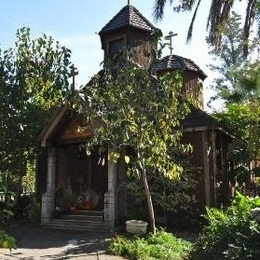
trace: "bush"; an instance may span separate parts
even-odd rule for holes
[[[260,198],[252,198],[244,196],[238,192],[230,207],[226,209],[222,209],[208,208],[205,216],[208,223],[204,228],[190,256],[190,259],[241,259],[260,259],[260,224],[252,215],[250,211],[255,208],[260,206]]]
[[[0,196],[1,194],[0,203],[0,226],[4,226],[8,224],[9,224],[10,219],[13,215],[13,213],[11,210],[11,206],[13,193],[8,190],[4,182],[3,181],[2,174],[0,171]],[[17,248],[16,247],[16,243],[15,239],[11,236],[10,236],[4,231],[0,229],[0,248],[8,248],[9,250]]]
[[[25,208],[30,204],[33,199],[33,196],[31,195],[20,195],[22,196],[18,196],[12,208],[13,211],[16,219],[17,218],[28,217],[26,216],[25,215]]]
[[[177,239],[173,234],[163,231],[159,231],[155,234],[151,234],[144,236],[129,235],[123,236],[118,236],[114,238],[110,241],[107,249],[109,253],[116,255],[120,255],[134,260],[137,259],[162,259],[180,260],[185,258],[188,254],[191,248],[191,243],[187,241],[181,239]]]
[[[12,249],[16,249],[16,241],[14,237],[10,236],[4,232],[5,231],[0,230],[0,248],[6,248],[10,250]]]

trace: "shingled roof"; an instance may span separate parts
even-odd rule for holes
[[[100,35],[109,32],[123,28],[130,27],[138,28],[139,29],[150,32],[154,32],[159,30],[142,15],[135,7],[131,5],[128,5],[124,7],[103,27],[99,33]]]
[[[208,76],[191,60],[180,56],[174,55],[169,55],[159,60],[156,65],[156,71],[159,72],[163,71],[172,70],[192,71],[196,72],[201,76],[199,77],[203,80]]]
[[[195,107],[191,108],[191,111],[183,121],[184,122],[182,122],[184,129],[187,128],[206,127],[211,129],[214,128],[221,128],[221,125],[212,117],[204,111],[198,108],[193,108]]]
[[[192,107],[190,112],[182,122],[181,124],[183,129],[183,131],[187,131],[187,132],[199,130],[218,130],[224,133],[231,138],[241,138],[239,137],[235,137],[233,133],[222,124],[220,123],[211,116],[204,111],[199,108]]]

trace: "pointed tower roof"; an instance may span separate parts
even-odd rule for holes
[[[160,30],[157,28],[144,17],[134,6],[130,5],[127,5],[121,9],[101,30],[99,33],[101,35],[105,33],[124,28],[129,27],[131,27],[139,29],[150,32],[154,32]]]
[[[196,63],[191,60],[190,59],[175,55],[169,55],[165,57],[164,57],[158,61],[155,68],[157,72],[171,70],[191,71],[198,73],[198,74],[203,81],[207,76],[199,67]]]

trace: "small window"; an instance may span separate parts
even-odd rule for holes
[[[109,42],[109,56],[114,56],[116,54],[121,53],[119,52],[123,49],[124,45],[124,39],[122,38],[115,40]]]

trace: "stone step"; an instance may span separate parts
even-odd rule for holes
[[[76,210],[73,212],[69,214],[72,215],[81,215],[96,216],[103,216],[103,214],[104,214],[102,210]]]
[[[66,214],[61,216],[61,219],[71,220],[80,221],[80,220],[85,221],[90,221],[103,222],[103,215],[85,215],[77,214],[69,213],[71,214]]]
[[[60,218],[52,219],[51,222],[46,225],[45,226],[49,228],[64,230],[87,231],[102,232],[109,232],[109,226],[104,221],[103,215],[103,211],[101,210],[77,210],[73,212],[70,212],[72,213],[62,215]]]
[[[83,220],[78,221],[67,219],[52,219],[51,222],[45,225],[48,228],[53,228],[63,230],[69,230],[86,231],[105,232],[109,232],[109,228],[107,224],[105,222],[89,221],[81,221]]]

